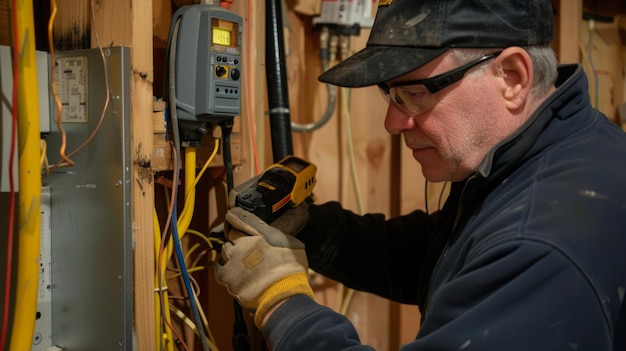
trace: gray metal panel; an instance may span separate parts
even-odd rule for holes
[[[49,81],[48,77],[49,67],[49,53],[37,50],[35,54],[37,69],[39,110],[40,120],[40,132],[45,133],[50,132],[50,118]],[[13,81],[11,46],[0,45],[0,80],[2,95],[0,98],[0,104],[1,106],[0,113],[7,118],[11,116]],[[4,134],[0,133],[0,135],[4,137]]]
[[[104,49],[109,77],[111,99],[100,129],[88,146],[74,156],[75,166],[58,169],[43,180],[45,185],[50,185],[51,231],[53,344],[68,350],[88,350],[93,351],[132,350],[132,250],[130,120],[130,49],[126,47],[112,47]],[[71,57],[88,57],[88,121],[81,123],[63,123],[67,135],[67,152],[71,152],[85,141],[98,124],[106,96],[104,68],[99,49],[91,49],[56,53],[56,60]],[[52,163],[58,161],[61,136],[54,122],[48,140],[48,157]]]

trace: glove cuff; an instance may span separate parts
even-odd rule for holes
[[[259,304],[254,316],[255,325],[262,330],[262,323],[268,311],[278,303],[294,295],[305,295],[312,298],[314,297],[312,289],[308,281],[308,276],[306,272],[298,272],[293,274],[286,276],[269,286],[258,298]]]

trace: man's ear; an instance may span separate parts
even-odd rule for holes
[[[511,47],[506,49],[498,56],[494,62],[496,73],[499,79],[500,89],[507,109],[514,111],[524,107],[531,90],[534,77],[532,62],[528,53],[522,47]]]

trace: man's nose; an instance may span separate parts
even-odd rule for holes
[[[389,103],[385,119],[385,128],[390,134],[394,135],[398,135],[408,130],[415,128],[415,119],[411,116],[408,115],[401,110],[393,103]]]

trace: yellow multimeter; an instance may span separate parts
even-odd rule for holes
[[[235,205],[243,208],[269,223],[278,217],[287,210],[299,205],[310,197],[316,182],[316,174],[317,168],[314,164],[294,156],[288,156],[270,166],[259,176],[253,178],[234,189],[235,195]]]

